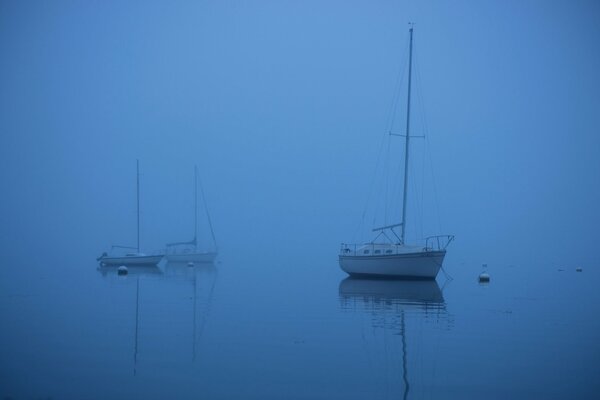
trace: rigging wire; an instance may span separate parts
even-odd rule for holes
[[[418,211],[419,215],[419,223],[420,230],[419,235],[422,240],[424,238],[425,226],[425,190],[426,182],[425,178],[426,174],[425,172],[426,168],[426,158],[425,154],[427,151],[427,147],[425,143],[421,150],[421,173],[419,181],[420,183],[420,192],[414,192],[421,196],[417,202],[419,207]],[[418,53],[415,49],[413,53],[413,57],[415,61],[415,87],[417,95],[417,108],[421,123],[422,138],[427,138],[428,134],[427,127],[425,107],[424,107],[422,82],[420,74],[420,69],[418,63]]]
[[[440,266],[440,268],[444,274],[444,275],[446,279],[442,288],[442,291],[446,284],[448,283],[455,279],[445,270],[443,266]]]
[[[436,220],[438,225],[438,232],[442,232],[442,227],[440,213],[440,205],[435,176],[431,151],[431,145],[429,141],[429,128],[426,116],[425,103],[423,100],[422,87],[422,82],[419,65],[419,56],[418,51],[414,51],[414,56],[416,75],[417,101],[418,105],[421,110],[421,121],[424,133],[425,143],[423,163],[425,164],[425,153],[429,160],[429,164],[431,174],[435,207]]]
[[[385,225],[389,223],[388,216],[388,212],[390,200],[389,196],[390,176],[389,169],[390,171],[390,158],[391,140],[391,136],[388,135],[387,145],[387,149],[386,158],[384,164],[384,175],[385,186],[384,209],[384,223]],[[375,225],[375,221],[376,215],[374,217],[373,225]]]
[[[382,184],[386,190],[384,198],[384,219],[387,223],[388,205],[389,202],[387,188],[389,184],[389,176],[388,169],[390,156],[391,136],[396,118],[397,111],[400,93],[406,73],[407,61],[405,60],[400,66],[396,79],[391,103],[386,122],[386,132],[382,135],[377,156],[377,160],[370,183],[366,202],[361,216],[361,220],[354,235],[356,239],[364,227],[367,214],[376,184],[379,170],[384,142],[387,138],[387,153],[384,160],[384,175]],[[378,203],[373,214],[373,225],[379,213],[380,202]],[[407,49],[409,45],[409,41],[407,38],[403,54],[407,53]],[[379,195],[377,198],[381,198]]]
[[[215,250],[218,250],[218,248],[212,222],[208,208],[204,191],[202,183],[202,179],[198,178],[200,191],[207,219],[210,230],[211,235],[215,248]]]
[[[373,189],[375,185],[376,177],[380,162],[385,138],[383,135],[380,141],[376,164],[372,174],[372,178],[370,182],[366,200],[361,217],[361,220],[354,235],[354,239],[358,238],[364,227],[365,223],[366,214],[369,207],[373,192]]]
[[[396,195],[399,190],[399,186],[395,185],[397,191],[389,195],[390,175],[391,168],[390,164],[391,157],[390,150],[393,132],[396,119],[398,112],[398,105],[403,84],[406,75],[406,71],[408,64],[406,60],[401,67],[395,84],[393,99],[389,114],[388,123],[388,153],[387,155],[388,161],[386,165],[387,168],[386,173],[386,198],[385,196],[386,212],[391,203],[392,204],[398,204]],[[401,162],[398,162],[398,170],[393,178],[395,182],[399,182]],[[402,54],[406,54],[411,41],[407,39],[404,50]],[[384,220],[384,225],[389,223],[387,211]]]
[[[388,133],[391,133],[393,129],[397,113],[398,108],[398,104],[400,96],[400,92],[406,71],[407,66],[408,62],[406,61],[402,64],[397,76],[392,99],[392,103],[388,114],[388,118],[386,126]],[[410,39],[406,39],[405,47],[402,54],[406,54],[409,52],[407,50],[410,43]]]

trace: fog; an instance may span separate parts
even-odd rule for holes
[[[448,251],[445,270],[457,275],[465,265],[508,264],[534,269],[597,268],[596,232],[600,222],[600,5],[594,1],[557,2],[281,1],[139,1],[3,1],[0,5],[0,244],[5,260],[0,287],[9,288],[12,275],[87,269],[95,275],[96,258],[113,244],[136,245],[136,159],[140,162],[141,248],[148,251],[163,248],[165,243],[193,238],[194,168],[197,164],[219,247],[219,260],[227,270],[263,275],[265,290],[277,287],[280,277],[293,276],[310,285],[311,277],[285,267],[290,263],[344,278],[336,262],[340,242],[369,240],[374,223],[384,221],[362,213],[385,202],[377,176],[387,144],[393,99],[399,92],[392,130],[404,134],[406,76],[396,93],[399,72],[406,71],[409,21],[414,23],[413,135],[427,135],[412,142],[414,178],[409,199],[408,237],[414,240],[432,234],[453,234],[457,238]],[[402,138],[391,138],[391,162],[402,162]],[[390,195],[388,223],[396,223],[402,203]],[[200,219],[201,242],[210,240],[205,218]]]
[[[242,251],[258,256],[268,248],[314,247],[334,256],[339,242],[351,239],[365,202],[400,67],[406,63],[407,21],[415,22],[415,48],[443,228],[457,237],[456,245],[507,259],[506,245],[517,251],[551,245],[557,252],[531,255],[556,262],[575,253],[578,263],[589,262],[594,230],[600,221],[595,205],[599,203],[598,108],[600,97],[599,7],[595,3],[549,4],[541,2],[502,4],[323,2],[189,2],[165,3],[77,2],[29,3],[3,2],[1,13],[1,129],[2,133],[3,245],[6,251],[28,251],[32,245],[46,252],[70,246],[87,247],[91,257],[111,243],[135,241],[135,158],[141,159],[142,247],[154,248],[191,232],[193,165],[198,164],[224,256]]]

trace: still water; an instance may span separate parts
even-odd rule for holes
[[[573,266],[543,265],[489,265],[490,284],[478,284],[477,277],[484,267],[459,262],[460,255],[448,254],[446,272],[431,282],[349,280],[338,268],[335,254],[314,258],[271,255],[260,261],[253,257],[223,258],[213,266],[162,265],[156,268],[131,268],[129,276],[118,276],[115,269],[97,269],[93,255],[83,254],[49,267],[43,257],[32,261],[29,268],[2,271],[0,278],[0,398],[5,399],[232,399],[351,399],[598,398],[600,350],[600,296],[596,288],[600,274],[589,267],[578,273]]]

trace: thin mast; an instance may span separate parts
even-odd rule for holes
[[[413,29],[412,24],[409,30],[410,37],[409,54],[408,85],[407,111],[406,126],[405,156],[404,171],[404,178],[403,201],[402,218],[401,241],[403,245],[405,241],[406,220],[407,198],[408,175],[409,157],[409,145],[410,137],[409,133],[410,123],[411,89],[412,61],[413,35]]]
[[[137,207],[137,253],[141,252],[140,251],[140,224],[139,203],[139,160],[140,159],[136,160],[136,167],[137,171],[136,176],[136,187]]]
[[[195,189],[194,191],[195,195],[195,201],[194,226],[194,245],[196,249],[197,247],[197,180],[198,182],[197,173],[197,167],[195,164],[194,169],[194,173],[195,181],[194,179],[195,187],[194,185]]]

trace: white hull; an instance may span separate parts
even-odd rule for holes
[[[161,261],[164,256],[162,255],[136,255],[134,256],[128,256],[110,257],[106,256],[101,258],[98,260],[102,266],[108,266],[123,265],[127,266],[138,265],[157,265]]]
[[[195,253],[173,254],[167,254],[166,257],[168,262],[175,263],[185,263],[189,262],[200,263],[213,263],[218,253],[212,252],[206,252],[204,253]]]
[[[342,270],[352,276],[363,277],[382,277],[402,279],[435,279],[442,265],[445,254],[445,250],[440,251],[423,251],[412,253],[385,255],[339,255],[339,262]]]

